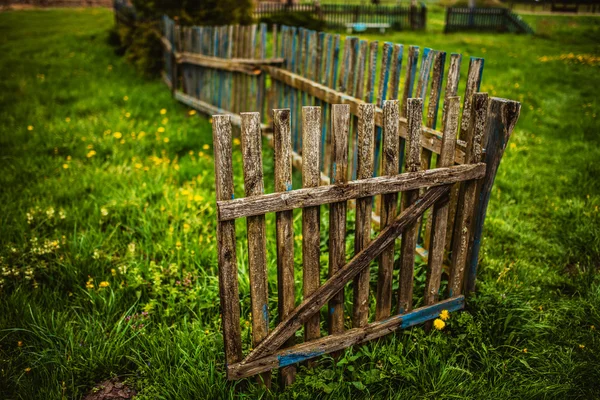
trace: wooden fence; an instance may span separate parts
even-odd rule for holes
[[[508,9],[504,8],[468,8],[448,7],[446,13],[446,18],[445,33],[461,31],[483,31],[502,32],[523,33],[534,34],[533,29],[515,13]]]
[[[209,27],[180,27],[167,17],[163,19],[165,79],[177,100],[213,117],[213,129],[218,216],[219,277],[228,379],[236,379],[257,374],[268,384],[272,368],[281,368],[284,382],[292,382],[296,363],[435,318],[442,309],[457,310],[464,306],[463,292],[474,290],[483,225],[494,177],[520,111],[520,103],[478,94],[485,61],[474,57],[469,59],[461,117],[459,113],[459,83],[462,55],[451,54],[446,68],[446,52],[398,44],[371,42],[350,36],[343,39],[338,35],[295,28],[260,25]],[[247,218],[252,320],[253,350],[242,360],[242,350],[234,219]],[[278,283],[278,325],[272,325],[267,301],[265,231],[265,214],[276,212]],[[302,208],[303,302],[296,306],[294,290],[292,209]],[[232,169],[232,125],[241,128],[246,198],[234,199]],[[319,207],[329,204],[329,280],[321,282]],[[261,134],[275,150],[275,193],[264,194]],[[355,252],[350,260],[345,253],[347,207],[355,207]],[[426,289],[414,291],[414,255],[428,265]],[[344,325],[345,284],[353,279],[352,329]],[[319,309],[328,302],[328,336],[321,338]],[[371,296],[370,261],[379,260],[375,296]],[[394,243],[401,234],[399,276],[394,277]],[[291,167],[302,171],[302,189],[292,190]],[[305,343],[295,344],[294,334],[303,324]],[[448,275],[447,288],[439,290],[442,270]],[[412,296],[423,297],[415,310]],[[398,282],[399,291],[392,296],[393,281]],[[380,234],[371,241],[371,226]],[[376,311],[369,315],[371,304]]]
[[[425,29],[427,7],[422,3],[418,6],[386,5],[361,5],[339,4],[317,4],[313,3],[288,5],[279,3],[258,3],[253,12],[254,19],[258,19],[300,13],[307,14],[314,18],[324,21],[329,28],[344,29],[348,23],[378,23],[389,24],[392,29]]]

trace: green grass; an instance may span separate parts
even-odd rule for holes
[[[228,398],[236,395],[236,385],[225,382],[219,312],[215,236],[214,183],[209,120],[190,116],[187,109],[174,101],[161,82],[143,80],[106,43],[113,15],[105,10],[51,10],[0,13],[0,205],[0,398],[13,399],[79,398],[95,384],[117,374],[128,379],[140,392],[139,398]],[[445,331],[426,334],[418,327],[346,352],[339,362],[325,356],[314,370],[301,370],[295,385],[278,395],[266,393],[249,380],[242,392],[250,397],[313,398],[600,398],[600,281],[597,274],[600,261],[599,105],[599,18],[526,17],[540,36],[440,34],[441,14],[432,8],[427,33],[400,32],[365,37],[423,46],[487,58],[482,89],[494,95],[522,101],[523,111],[499,171],[488,212],[477,295],[468,301],[468,312],[453,314]],[[246,318],[250,307],[243,240],[244,223],[240,220],[238,248],[242,312]],[[236,151],[236,191],[242,191],[240,151]],[[272,189],[272,162],[266,157],[267,191]],[[269,239],[269,270],[274,272],[273,241]],[[272,310],[276,308],[275,281],[270,280]],[[248,347],[251,332],[244,322],[243,337]]]

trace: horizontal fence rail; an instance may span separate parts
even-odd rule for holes
[[[442,310],[456,311],[464,306],[463,293],[474,290],[484,220],[496,171],[520,112],[520,103],[478,93],[485,63],[482,58],[470,57],[463,88],[459,91],[462,56],[428,48],[365,40],[286,26],[249,25],[182,27],[166,16],[162,20],[165,81],[178,101],[212,116],[218,220],[219,277],[227,375],[230,380],[255,375],[268,386],[273,368],[279,368],[283,384],[293,383],[296,363],[376,338],[393,331],[431,320]],[[245,217],[247,226],[253,349],[243,359],[240,322],[241,318],[235,220]],[[268,306],[266,235],[269,213],[275,213],[277,252],[277,325]],[[302,267],[301,304],[296,303],[294,248],[293,213],[296,208],[302,210]],[[240,130],[245,197],[233,198],[233,134]],[[263,142],[273,148],[275,161],[275,193],[264,193]],[[320,208],[329,207],[327,255],[328,280],[321,281],[321,229]],[[354,207],[354,255],[346,254],[347,212]],[[415,260],[427,264],[425,286],[415,287]],[[344,308],[349,299],[344,289],[352,281],[352,310],[346,323]],[[292,168],[301,172],[303,182],[292,182]],[[368,266],[377,262],[377,277],[371,277]],[[303,343],[299,343],[294,333],[304,327]],[[326,316],[318,311],[327,304]],[[326,336],[320,326],[326,321]]]
[[[261,2],[256,4],[253,13],[253,17],[258,20],[266,18],[280,17],[284,18],[292,14],[299,14],[306,15],[324,22],[327,27],[337,29],[346,28],[348,24],[384,24],[393,29],[426,29],[426,6],[422,3],[418,6],[388,5],[362,5],[340,4],[297,4],[265,3]]]
[[[505,32],[534,34],[533,29],[518,15],[506,8],[465,8],[449,7],[446,11],[446,20],[445,31],[446,33],[462,31],[482,31]]]

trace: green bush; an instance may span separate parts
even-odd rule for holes
[[[240,24],[248,24],[252,22],[252,18],[251,13],[253,5],[252,0],[204,0],[200,1],[194,0],[132,0],[139,17],[150,19],[157,19],[166,14],[172,18],[178,17],[180,23],[184,25],[217,25]]]
[[[134,26],[129,26],[122,24],[117,25],[110,33],[108,39],[109,43],[115,48],[115,54],[124,55],[127,60],[134,65],[139,72],[148,77],[153,77],[158,76],[162,67],[163,56],[162,47],[160,40],[161,36],[158,23],[150,21],[151,22],[137,22]]]

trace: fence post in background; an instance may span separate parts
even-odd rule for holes
[[[177,90],[178,84],[178,71],[177,63],[176,54],[179,50],[180,46],[179,47],[180,41],[179,39],[180,29],[179,25],[175,24],[173,31],[174,31],[174,37],[172,42],[171,53],[171,86],[172,96],[174,97]]]
[[[483,179],[476,209],[475,224],[473,230],[473,239],[470,254],[470,260],[468,268],[466,283],[466,293],[473,292],[475,289],[476,276],[484,222],[495,176],[508,141],[519,118],[521,106],[520,102],[497,98],[492,98],[488,110],[485,135],[487,139],[485,148],[486,152],[484,161],[487,165],[485,177]]]
[[[421,10],[420,27],[418,28],[422,29],[426,29],[427,12],[427,8],[425,4],[422,3],[421,6]]]

